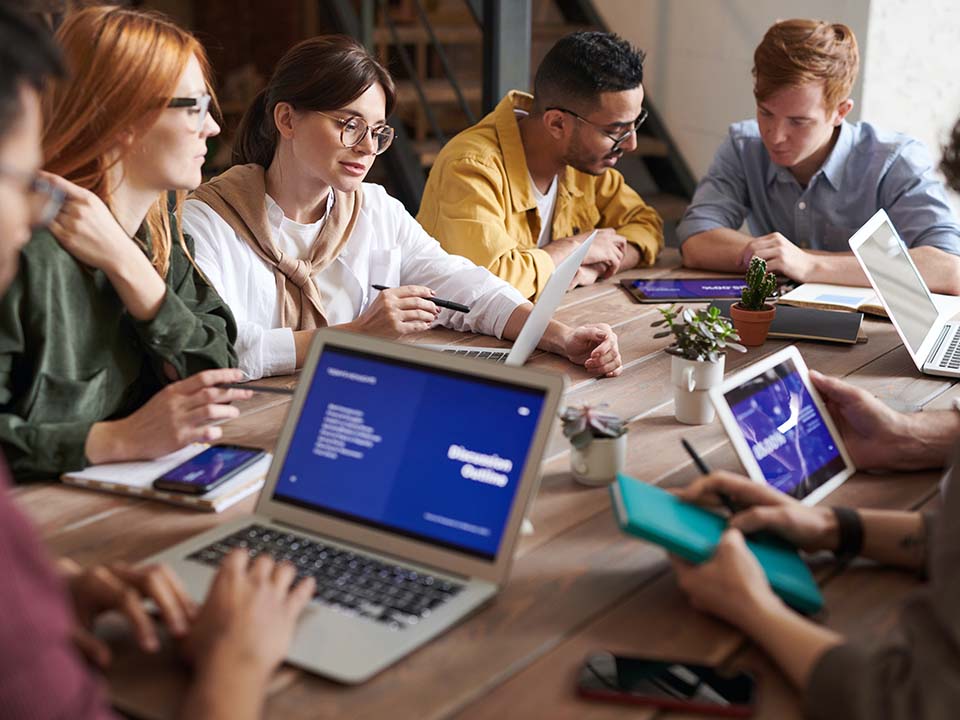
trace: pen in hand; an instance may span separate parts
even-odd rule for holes
[[[217,387],[223,389],[236,389],[262,393],[284,395],[293,395],[295,390],[287,388],[249,384],[245,383],[218,383]]]
[[[470,307],[453,301],[432,297],[425,298],[439,307],[445,308],[459,312],[466,313],[470,313]],[[390,289],[386,286],[378,284],[373,284],[372,287],[379,291]]]
[[[685,438],[681,438],[681,443],[696,465],[701,474],[706,475],[711,472],[709,467]],[[721,502],[732,515],[737,513],[738,509],[730,497],[725,493],[717,491],[717,494]]]

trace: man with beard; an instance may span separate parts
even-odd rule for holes
[[[449,253],[465,256],[515,286],[526,298],[537,299],[557,264],[569,255],[595,230],[599,231],[575,278],[574,285],[585,285],[639,265],[652,265],[663,246],[662,221],[613,167],[624,153],[636,149],[636,131],[645,119],[642,82],[644,53],[612,33],[579,31],[558,40],[537,69],[533,95],[513,90],[479,123],[454,137],[440,152],[428,179],[417,220]]]

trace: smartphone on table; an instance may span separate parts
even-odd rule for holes
[[[667,660],[618,656],[608,652],[599,652],[589,656],[581,668],[578,680],[578,691],[584,697],[610,701],[653,706],[665,709],[731,717],[747,717],[753,714],[754,707],[755,679],[748,673],[729,675],[722,674],[714,667]]]
[[[195,494],[203,494],[217,487],[250,466],[266,454],[262,449],[237,445],[219,444],[209,447],[165,473],[153,482],[154,489]]]

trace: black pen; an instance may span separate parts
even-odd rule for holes
[[[711,472],[709,467],[685,438],[681,438],[681,442],[684,448],[691,457],[702,475],[706,475]],[[717,491],[717,494],[720,500],[727,509],[732,515],[737,513],[738,509],[729,496],[725,493]]]
[[[452,301],[433,297],[425,298],[440,307],[464,313],[469,313],[471,307]],[[390,289],[386,286],[377,284],[373,284],[372,287],[379,291]]]
[[[245,383],[218,383],[217,387],[223,389],[234,389],[247,390],[255,392],[282,395],[293,395],[296,390],[287,388],[258,385],[254,385]]]

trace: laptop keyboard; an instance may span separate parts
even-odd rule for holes
[[[462,585],[320,542],[292,533],[287,533],[259,525],[250,525],[191,554],[188,559],[215,567],[219,566],[224,556],[236,548],[246,548],[251,557],[266,553],[278,561],[288,561],[296,567],[298,578],[314,577],[316,583],[315,600],[348,613],[368,618],[398,630],[412,626],[455,596],[463,589]]]
[[[465,349],[457,349],[449,348],[442,351],[464,357],[483,359],[489,359],[498,363],[504,363],[510,351],[469,350]]]
[[[947,348],[941,358],[939,364],[940,368],[955,370],[960,370],[960,328],[955,328],[953,335]]]

